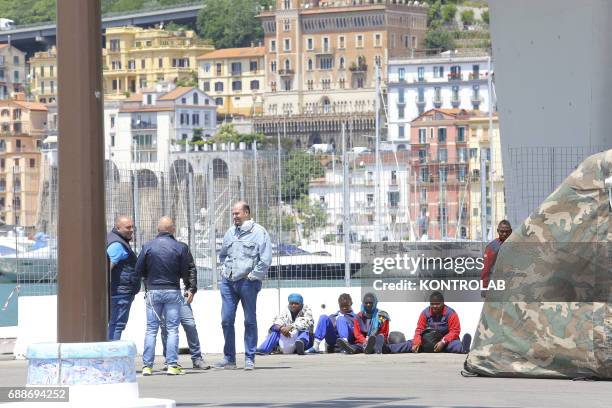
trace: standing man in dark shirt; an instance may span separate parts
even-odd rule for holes
[[[511,224],[506,220],[502,220],[498,225],[497,231],[498,233],[498,238],[492,241],[486,246],[484,256],[484,266],[481,273],[481,280],[484,288],[486,288],[489,283],[491,270],[495,264],[498,253],[502,245],[512,232]],[[486,292],[487,291],[483,291],[483,298]]]
[[[180,286],[181,277],[185,287],[185,296],[187,303],[191,303],[194,293],[190,291],[189,269],[190,257],[188,247],[174,238],[175,228],[172,218],[162,217],[158,224],[158,234],[156,238],[145,243],[136,263],[136,272],[145,279],[147,314],[147,326],[143,356],[143,367],[142,374],[146,376],[151,375],[155,356],[155,347],[157,332],[161,323],[165,324],[167,331],[166,351],[167,375],[181,375],[185,373],[178,363],[178,329],[180,322],[180,310],[183,303],[183,293]]]
[[[106,249],[110,271],[110,316],[108,326],[108,340],[120,340],[122,333],[126,326],[129,316],[131,306],[135,295],[140,291],[140,279],[136,273],[135,268],[137,257],[130,245],[131,240],[135,229],[133,221],[128,216],[120,216],[116,218],[114,227],[107,237],[107,249]]]

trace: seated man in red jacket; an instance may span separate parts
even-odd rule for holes
[[[339,338],[336,343],[338,348],[348,354],[354,354],[363,352],[367,354],[380,354],[387,351],[387,344],[389,332],[389,315],[384,311],[377,309],[377,303],[378,301],[375,295],[371,293],[366,293],[363,298],[362,303],[361,310],[354,319],[354,330],[355,344],[351,344],[344,339]]]
[[[430,306],[421,312],[413,340],[402,343],[388,345],[390,353],[425,352],[433,352],[468,353],[471,343],[471,334],[465,334],[461,342],[459,336],[461,331],[459,318],[457,313],[452,309],[444,304],[444,298],[442,293],[435,291],[430,296]]]

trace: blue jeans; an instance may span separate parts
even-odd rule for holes
[[[222,307],[221,311],[222,325],[225,342],[224,349],[224,356],[226,361],[231,362],[235,362],[235,330],[234,326],[237,307],[240,301],[242,304],[245,319],[244,323],[245,327],[244,340],[246,359],[254,361],[257,344],[257,327],[256,312],[257,296],[262,286],[262,282],[258,280],[251,281],[246,278],[235,282],[223,278],[219,286],[222,300]]]
[[[190,303],[188,305],[184,296],[180,310],[180,322],[185,332],[192,360],[193,361],[203,358],[202,357],[199,338],[192,309]],[[164,355],[166,354],[167,330],[165,325],[161,325],[161,337],[164,351]]]
[[[325,339],[326,344],[330,346],[335,346],[337,339],[342,338],[347,339],[351,344],[354,343],[353,325],[352,321],[348,319],[344,316],[340,316],[335,319],[335,325],[334,320],[327,315],[321,315],[319,319],[314,333],[314,337],[319,340]]]
[[[108,325],[108,341],[120,340],[122,333],[126,326],[129,316],[131,305],[134,299],[134,295],[130,294],[117,294],[111,296],[111,300],[110,317]]]
[[[183,299],[183,293],[179,290],[150,290],[146,295],[147,328],[146,331],[143,358],[143,364],[148,367],[152,367],[154,362],[157,332],[161,324],[160,319],[164,321],[168,334],[166,345],[167,347],[165,356],[167,364],[171,366],[177,364],[178,358],[178,328],[180,321],[180,310]]]

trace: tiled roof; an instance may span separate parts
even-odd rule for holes
[[[265,47],[244,47],[242,48],[232,48],[222,49],[216,50],[198,57],[197,60],[223,59],[224,58],[235,58],[258,57],[263,57],[265,54]]]
[[[197,89],[193,87],[178,87],[173,90],[163,95],[156,100],[163,101],[173,101],[175,100],[184,94],[195,89]]]

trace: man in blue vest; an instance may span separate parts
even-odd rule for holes
[[[120,216],[116,219],[114,227],[107,237],[107,248],[106,250],[110,268],[110,317],[108,327],[108,340],[120,340],[122,333],[126,326],[129,316],[130,309],[135,295],[140,291],[140,280],[135,271],[137,257],[130,246],[130,242],[133,236],[134,230],[134,223],[128,216]]]

